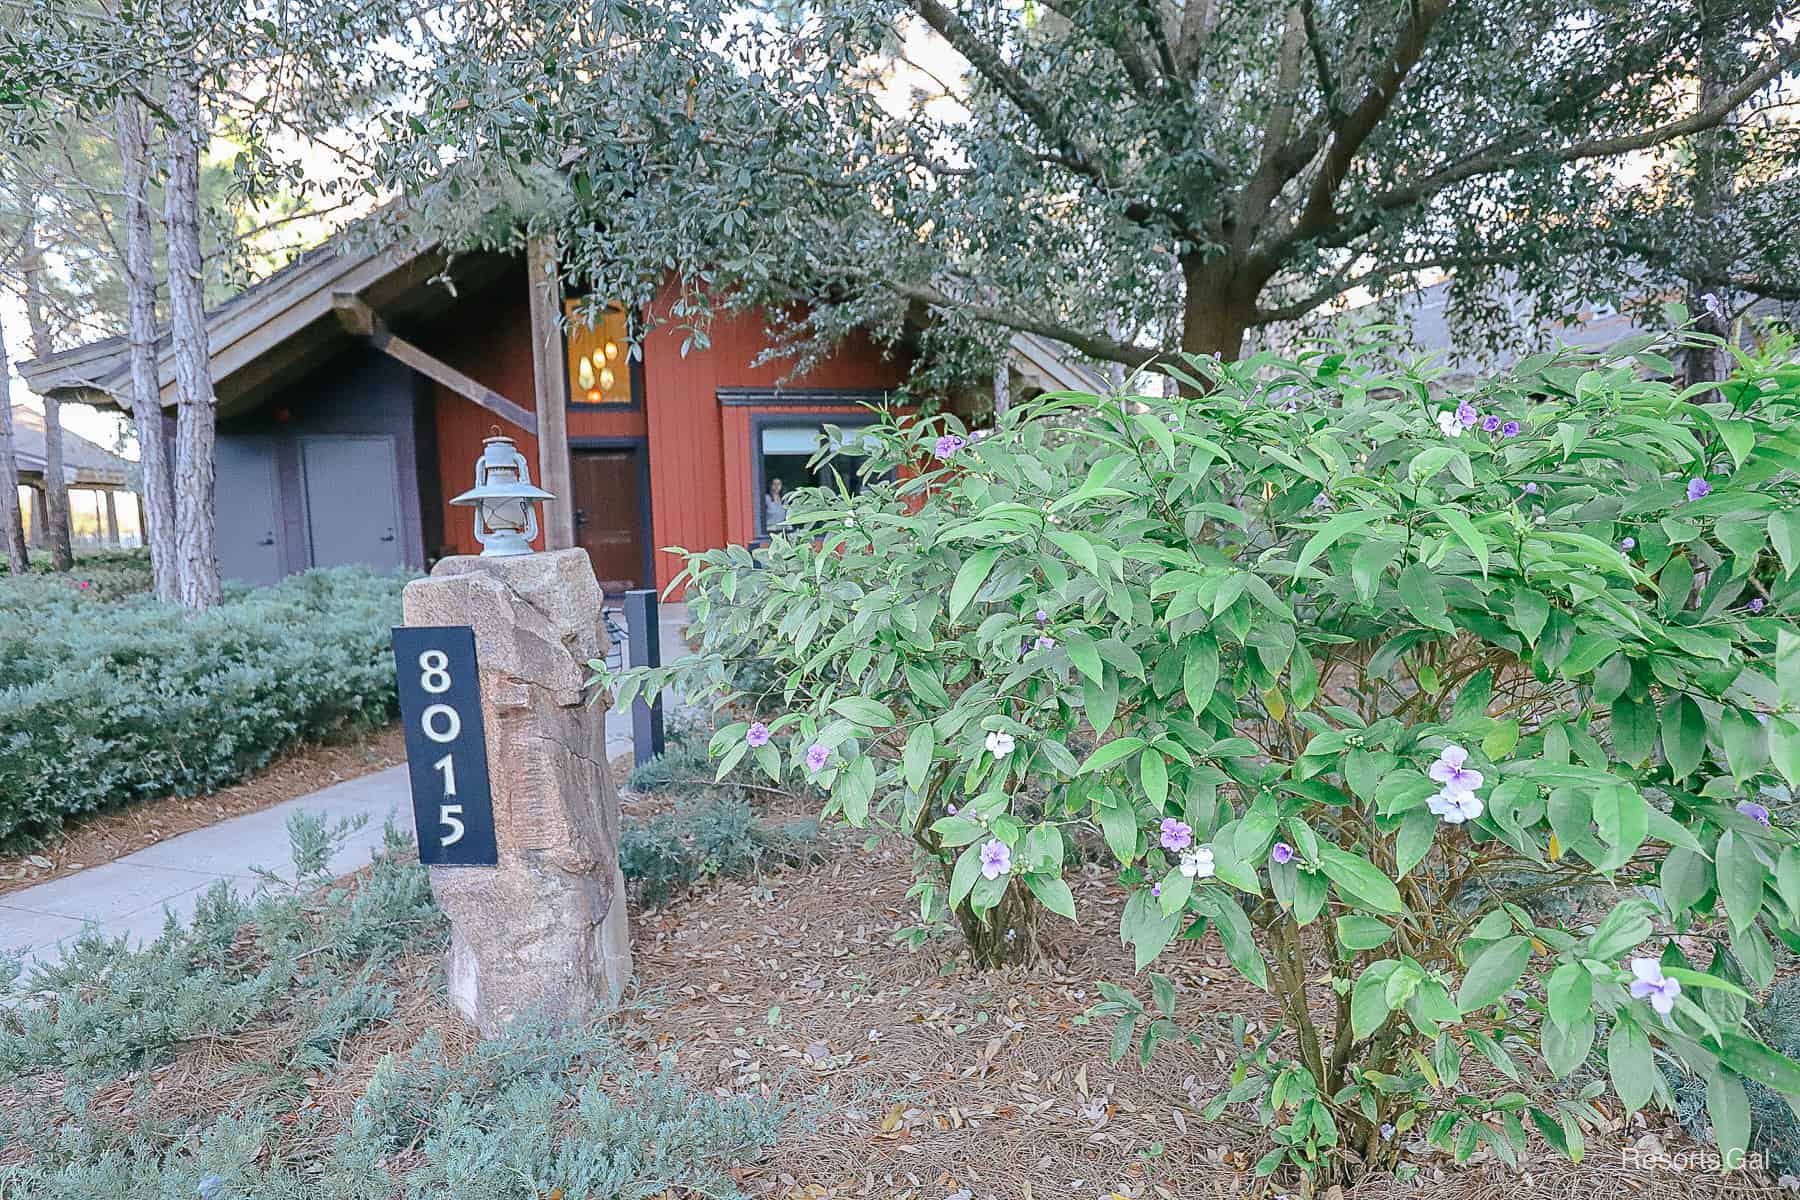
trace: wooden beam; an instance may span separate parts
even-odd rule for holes
[[[561,324],[561,289],[553,241],[541,237],[532,239],[528,248],[528,281],[535,401],[538,423],[539,484],[556,498],[543,502],[543,526],[546,549],[567,549],[575,546],[575,510],[566,415],[567,363]]]
[[[533,413],[392,333],[373,310],[355,294],[337,293],[332,296],[332,307],[340,323],[351,333],[368,341],[371,346],[477,404],[526,432],[537,436],[539,423]]]

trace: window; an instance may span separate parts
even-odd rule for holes
[[[758,492],[756,508],[756,531],[761,537],[786,521],[788,499],[797,488],[822,487],[857,495],[867,484],[862,468],[866,458],[857,440],[858,422],[847,426],[835,421],[781,419],[756,423],[753,441]],[[814,455],[831,443],[826,425],[834,426],[842,436],[837,449],[825,459],[813,463]]]
[[[599,313],[591,325],[582,300],[565,301],[566,339],[570,377],[570,401],[578,405],[632,405],[635,401],[633,371],[630,361],[626,312],[621,305],[610,305]]]

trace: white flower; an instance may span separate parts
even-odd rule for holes
[[[1179,857],[1179,869],[1183,875],[1190,878],[1201,879],[1212,877],[1215,872],[1214,853],[1210,846],[1201,845],[1182,852]]]
[[[1448,788],[1428,798],[1427,803],[1428,810],[1441,818],[1444,823],[1456,825],[1480,816],[1484,807],[1483,802],[1473,792]]]
[[[1453,410],[1441,410],[1436,416],[1435,420],[1441,432],[1447,437],[1460,437],[1465,428]]]
[[[1011,754],[1015,748],[1016,744],[1014,737],[1007,733],[998,731],[988,732],[985,741],[986,748],[995,758],[1003,758]]]

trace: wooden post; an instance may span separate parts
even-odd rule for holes
[[[102,491],[104,502],[104,534],[106,543],[115,547],[120,546],[121,538],[115,492],[111,487]]]
[[[567,366],[561,323],[561,291],[553,240],[534,237],[528,249],[528,279],[530,290],[530,314],[538,441],[540,485],[556,498],[543,504],[543,521],[545,548],[551,551],[575,546],[575,510],[567,427]]]

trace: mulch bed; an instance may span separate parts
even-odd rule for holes
[[[0,896],[113,860],[178,835],[277,804],[406,761],[400,727],[397,723],[340,742],[301,745],[246,780],[204,797],[171,797],[131,805],[71,821],[52,842],[28,854],[0,857]]]
[[[1078,928],[1051,916],[1046,938],[1058,957],[1035,968],[980,974],[957,962],[948,938],[915,953],[893,942],[894,930],[916,923],[908,845],[892,837],[867,850],[861,836],[839,830],[827,865],[750,882],[724,881],[659,911],[633,913],[633,948],[641,1008],[631,1024],[647,1055],[669,1054],[688,1077],[722,1095],[757,1091],[794,1107],[788,1134],[767,1162],[741,1173],[746,1192],[791,1200],[850,1197],[982,1200],[986,1197],[1274,1197],[1248,1171],[1269,1143],[1235,1111],[1208,1124],[1198,1109],[1224,1086],[1232,1055],[1225,1017],[1235,1012],[1267,1027],[1275,1015],[1267,997],[1241,980],[1218,950],[1177,942],[1156,964],[1179,985],[1178,1021],[1201,1036],[1200,1046],[1164,1043],[1146,1067],[1108,1061],[1113,1023],[1085,1019],[1101,978],[1149,992],[1115,934],[1123,897],[1096,872],[1073,883],[1084,924]],[[1623,1148],[1651,1135],[1671,1152],[1697,1149],[1665,1114],[1646,1114],[1591,1137],[1584,1165],[1568,1165],[1546,1147],[1521,1176],[1495,1160],[1459,1167],[1434,1149],[1419,1147],[1425,1170],[1411,1185],[1371,1179],[1345,1195],[1351,1200],[1423,1195],[1454,1200],[1793,1195],[1762,1179],[1624,1166]],[[626,797],[626,809],[656,801]]]

